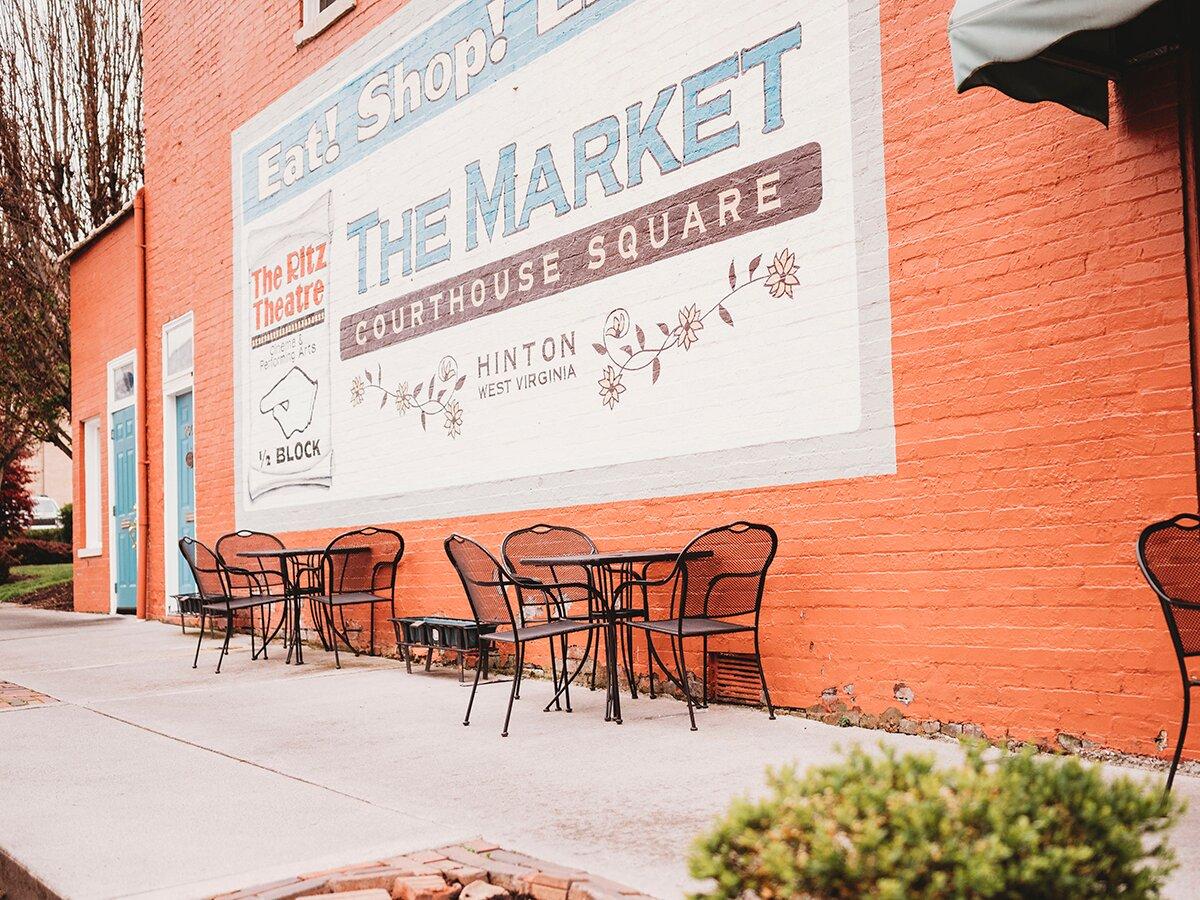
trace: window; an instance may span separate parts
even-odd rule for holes
[[[135,364],[132,360],[112,369],[112,399],[118,403],[132,398],[134,393],[135,379]]]
[[[193,321],[190,313],[182,317],[166,324],[163,330],[163,380],[165,388],[179,378],[190,383],[193,372]]]
[[[102,542],[101,473],[100,450],[100,419],[94,418],[83,422],[83,519],[84,547],[79,552],[79,556],[94,556],[101,552]]]
[[[356,0],[302,0],[302,24],[300,30],[294,34],[297,47],[313,38],[355,7]]]

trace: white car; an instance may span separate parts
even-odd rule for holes
[[[50,530],[62,528],[61,508],[58,503],[51,497],[44,495],[34,496],[34,503],[33,516],[30,530]]]

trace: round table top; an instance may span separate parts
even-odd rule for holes
[[[611,565],[634,562],[648,563],[675,561],[682,553],[680,549],[660,550],[597,551],[588,553],[539,556],[521,559],[523,564],[535,566],[560,566],[567,565],[592,566]],[[698,559],[712,557],[714,553],[710,550],[695,550],[686,552],[686,559]]]
[[[366,552],[370,548],[362,547],[322,547],[294,548],[281,548],[239,551],[237,555],[241,557],[254,558],[284,558],[300,556],[322,555],[327,552],[334,553],[343,553]]]

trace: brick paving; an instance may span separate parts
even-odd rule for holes
[[[41,706],[58,703],[56,699],[50,696],[14,683],[0,680],[0,711]]]
[[[509,898],[540,900],[653,900],[648,895],[610,880],[503,848],[484,840],[474,840],[430,850],[416,852],[337,869],[301,874],[288,879],[219,895],[212,900],[297,900],[304,897],[336,894],[347,900],[503,900]]]

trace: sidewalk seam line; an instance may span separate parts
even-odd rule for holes
[[[415,815],[410,812],[389,806],[316,782],[210,747],[148,727],[87,705],[77,704],[69,704],[117,722],[160,737],[243,764],[300,783],[385,811],[434,825],[444,824],[435,820]]]

